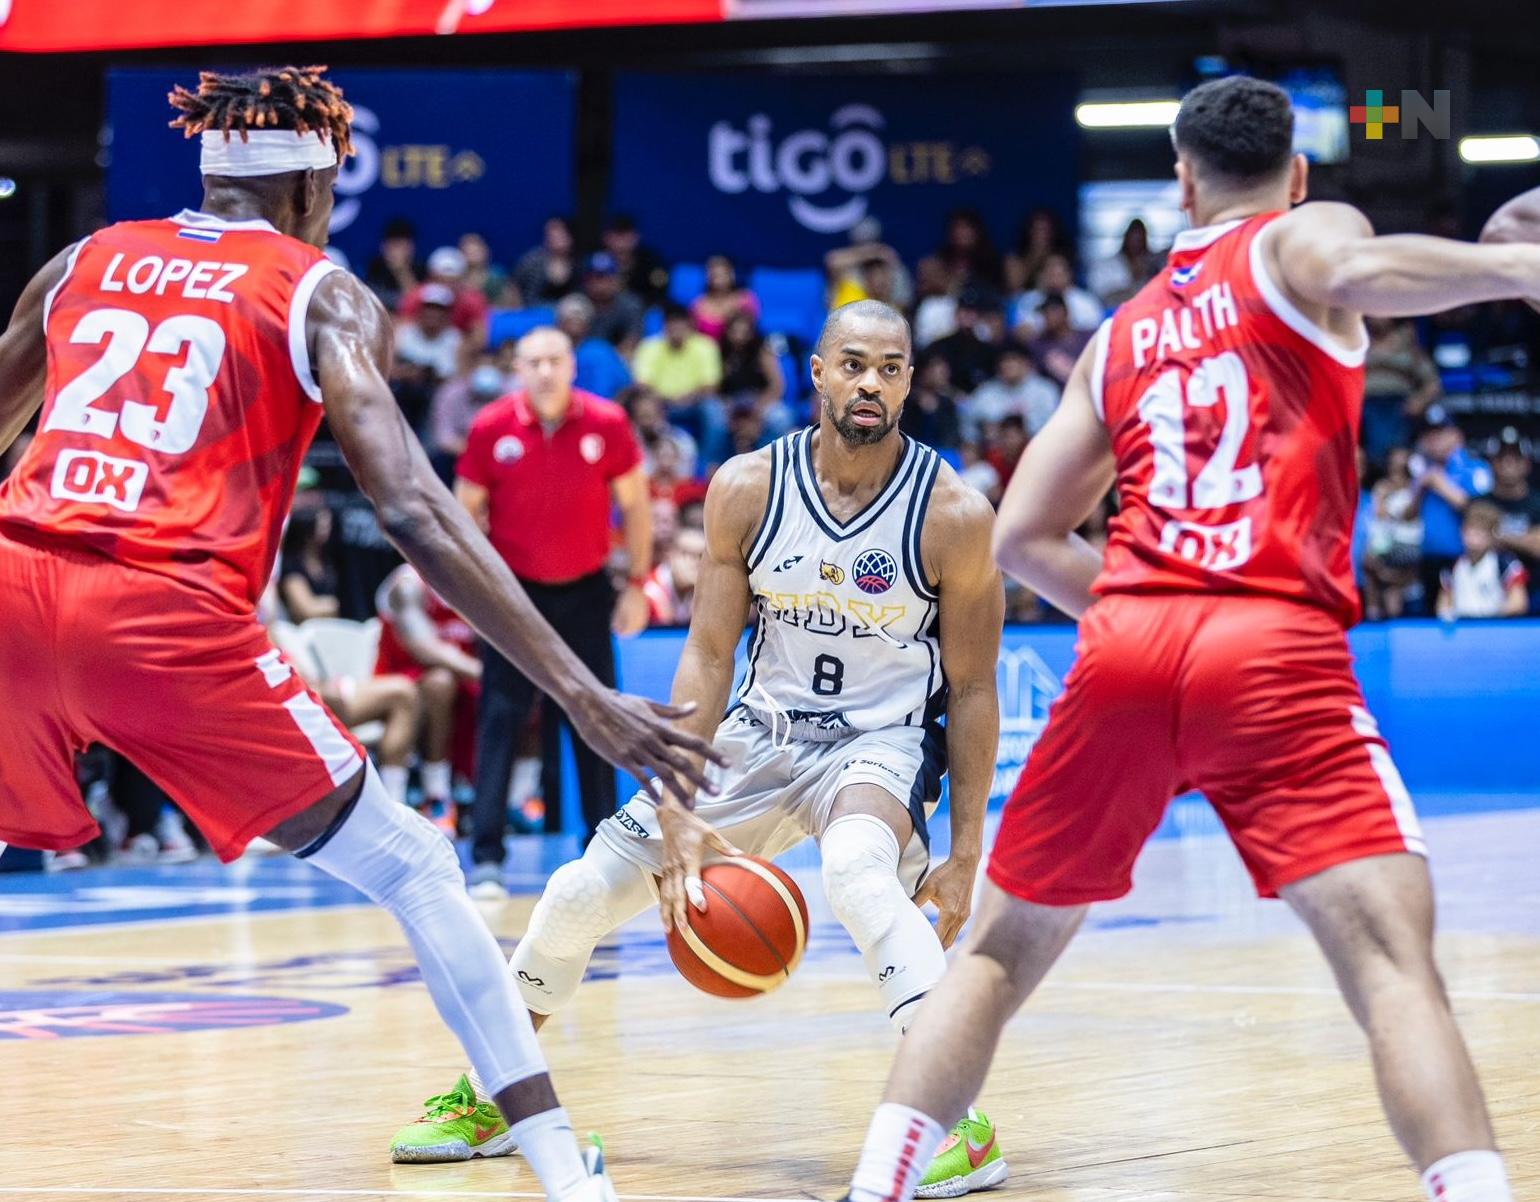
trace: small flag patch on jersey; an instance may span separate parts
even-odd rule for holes
[[[220,239],[222,231],[191,228],[182,228],[177,231],[178,237],[205,243],[215,243]]]
[[[1177,269],[1172,272],[1171,279],[1173,286],[1179,287],[1184,286],[1195,280],[1201,271],[1203,264],[1201,260],[1188,268]]]

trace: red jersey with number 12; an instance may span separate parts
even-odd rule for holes
[[[216,593],[239,608],[252,609],[268,578],[299,469],[321,418],[320,393],[313,376],[305,336],[306,312],[315,287],[333,266],[316,248],[280,233],[265,220],[229,221],[185,211],[172,219],[115,224],[79,243],[43,311],[48,354],[45,399],[36,437],[0,493],[0,526],[35,531]]]
[[[1232,593],[1276,596],[1325,607],[1347,626],[1360,615],[1349,546],[1359,497],[1355,455],[1362,405],[1364,346],[1351,350],[1332,340],[1292,304],[1266,272],[1259,245],[1278,213],[1183,232],[1176,240],[1166,268],[1109,319],[1099,334],[1092,375],[1092,395],[1108,429],[1116,459],[1120,511],[1110,524],[1104,567],[1094,586],[1095,593]]]

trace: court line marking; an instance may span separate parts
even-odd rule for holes
[[[441,1198],[545,1199],[545,1193],[510,1191],[464,1191],[442,1188],[434,1190],[297,1188],[254,1188],[214,1187],[192,1188],[154,1187],[72,1187],[66,1186],[14,1187],[0,1186],[0,1195],[58,1195],[62,1194],[161,1197],[215,1196],[236,1197]],[[808,1202],[808,1194],[796,1197],[653,1195],[623,1193],[618,1195],[620,1202]]]
[[[1043,990],[1060,989],[1078,989],[1084,991],[1123,992],[1145,992],[1202,995],[1308,996],[1313,997],[1341,998],[1337,988],[1320,986],[1199,984],[1108,981],[1054,981],[1050,978],[1043,986]],[[1507,991],[1467,990],[1450,990],[1450,999],[1477,1001],[1503,1001],[1528,1004],[1540,1003],[1540,993]]]
[[[230,909],[213,911],[203,914],[176,914],[94,923],[82,923],[33,928],[25,928],[0,932],[0,947],[6,946],[10,941],[46,937],[75,936],[97,932],[151,927],[174,926],[215,921],[250,920],[301,916],[342,910],[377,911],[384,913],[383,909],[367,901],[342,901],[337,903],[254,910]]]

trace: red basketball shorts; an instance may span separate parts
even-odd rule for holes
[[[1013,895],[1040,904],[1071,905],[1115,898],[1129,892],[1134,861],[1175,794],[1200,789],[1219,814],[1262,896],[1345,861],[1388,853],[1426,853],[1413,806],[1353,675],[1345,632],[1328,613],[1305,605],[1264,597],[1117,596],[1100,599],[1082,618],[1076,663],[1006,807],[987,871],[994,882]]]
[[[99,833],[74,777],[73,756],[93,742],[120,752],[160,785],[196,823],[222,860],[235,859],[252,839],[316,802],[359,772],[362,750],[273,646],[257,620],[200,590],[78,550],[0,536],[0,673],[9,697],[4,746],[0,753],[0,842],[54,851],[75,848]]]

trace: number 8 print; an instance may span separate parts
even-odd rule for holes
[[[216,378],[227,345],[223,329],[211,319],[194,315],[178,315],[165,319],[151,332],[148,321],[139,313],[120,309],[101,309],[85,314],[70,335],[71,343],[96,346],[106,339],[106,346],[98,360],[59,391],[43,429],[73,431],[109,439],[119,428],[124,437],[143,447],[169,454],[182,454],[194,446],[209,405],[208,390]],[[186,361],[167,370],[162,387],[172,398],[164,420],[157,417],[157,406],[136,400],[122,400],[120,414],[91,407],[132,370],[145,352],[170,357],[179,355],[186,347]]]

